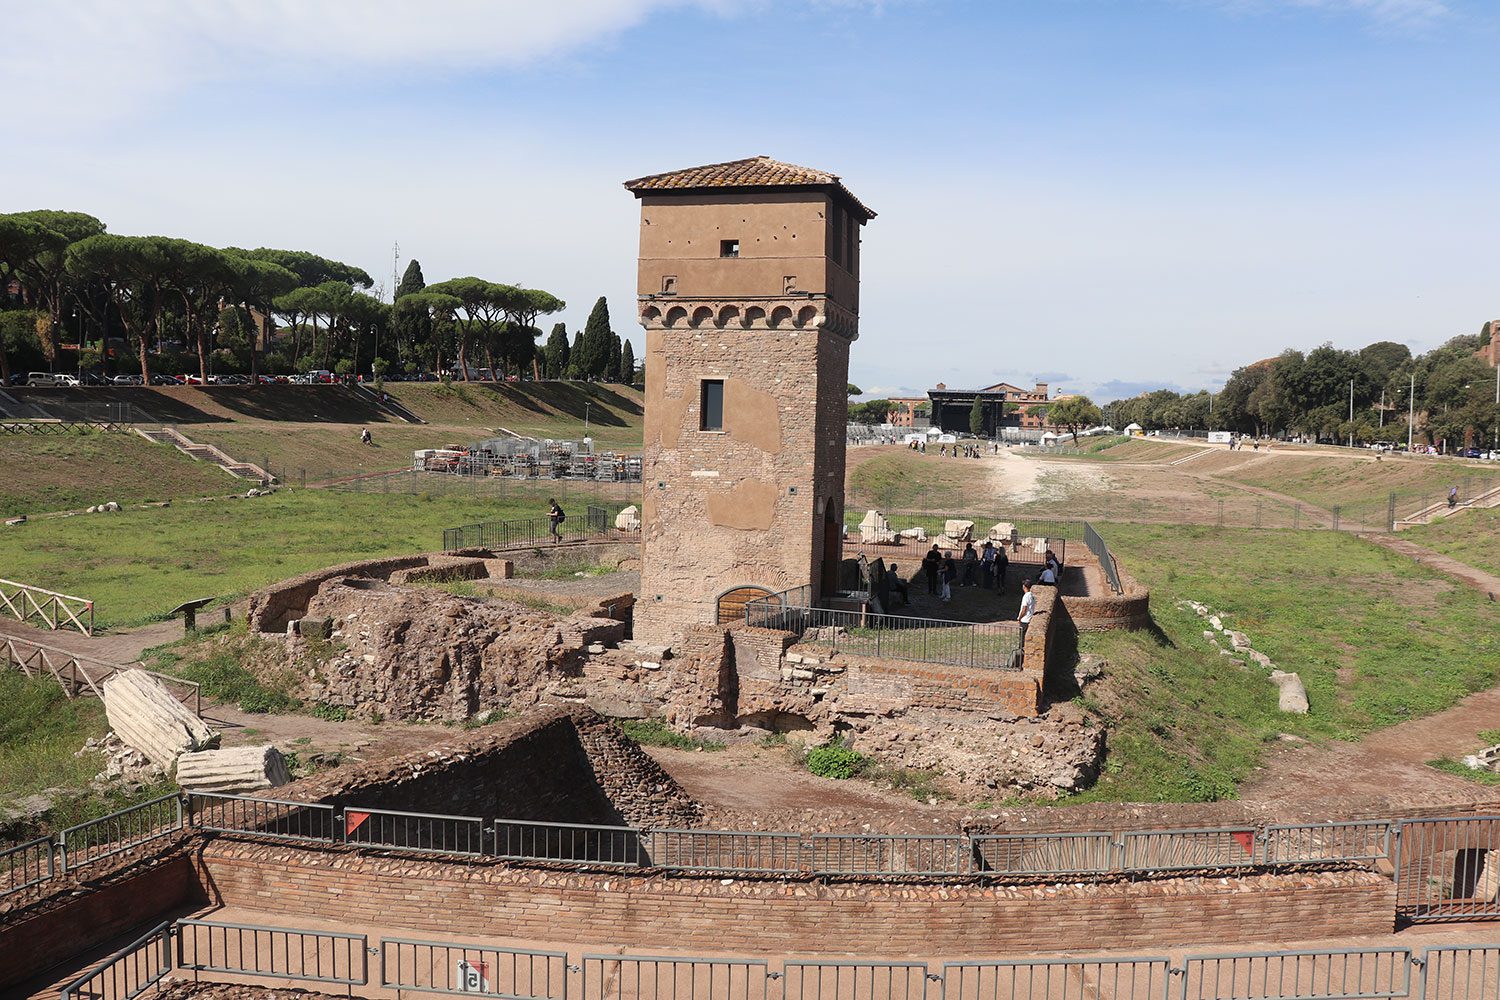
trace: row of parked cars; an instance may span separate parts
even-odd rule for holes
[[[144,383],[140,374],[123,374],[111,376],[88,373],[79,376],[63,373],[31,372],[13,374],[9,380],[12,386],[41,387],[116,386],[139,386]],[[258,384],[331,384],[341,380],[330,372],[321,371],[297,375],[258,375]],[[165,373],[153,373],[149,383],[154,386],[199,385],[206,384],[201,376],[193,374],[174,375]],[[209,375],[206,385],[244,386],[253,383],[250,376],[241,374]]]

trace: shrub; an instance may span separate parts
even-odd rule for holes
[[[808,753],[806,762],[808,770],[815,775],[832,779],[843,780],[855,777],[865,771],[872,763],[871,758],[842,744],[831,744],[815,748]]]
[[[313,705],[310,710],[310,714],[317,718],[327,721],[338,722],[347,721],[350,716],[349,711],[344,707],[320,702]]]
[[[656,746],[687,750],[721,751],[727,746],[723,742],[697,739],[673,730],[654,720],[620,720],[618,723],[623,732],[637,743],[646,746]]]

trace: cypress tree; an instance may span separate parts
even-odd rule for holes
[[[581,331],[576,333],[569,354],[568,363],[566,369],[566,377],[570,379],[581,379],[586,377],[587,373],[583,367],[585,358],[584,351],[584,335]]]
[[[583,356],[578,365],[584,377],[595,379],[604,378],[608,370],[613,336],[611,329],[606,297],[600,296],[593,307],[587,320],[583,336]]]
[[[971,434],[982,437],[984,433],[984,414],[980,398],[976,395],[969,414],[969,428]]]
[[[399,299],[404,296],[425,289],[426,285],[419,261],[411,259],[405,269],[399,285],[396,290],[394,299]]]
[[[610,354],[605,375],[605,382],[618,383],[623,381],[621,368],[622,354],[621,338],[611,331],[610,338]]]
[[[567,378],[570,349],[565,324],[558,323],[553,326],[544,351],[547,377],[555,379]]]
[[[627,384],[634,385],[636,381],[636,364],[631,340],[625,339],[622,346],[620,367],[621,381]]]

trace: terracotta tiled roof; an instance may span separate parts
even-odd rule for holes
[[[625,182],[625,188],[634,193],[658,191],[684,191],[713,189],[726,190],[771,187],[832,187],[845,196],[868,220],[876,215],[841,184],[839,176],[828,172],[778,161],[765,155],[644,176]]]

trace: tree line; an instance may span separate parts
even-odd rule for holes
[[[219,248],[172,237],[113,235],[100,220],[85,213],[47,210],[0,214],[0,384],[8,383],[14,361],[57,369],[64,349],[77,349],[79,370],[111,370],[111,356],[123,362],[126,352],[112,352],[111,343],[123,343],[144,382],[156,371],[181,371],[191,363],[205,381],[211,371],[248,371],[253,384],[260,372],[287,373],[317,370],[376,376],[392,371],[443,371],[455,363],[460,377],[469,380],[482,362],[492,377],[564,377],[633,380],[635,363],[631,346],[612,332],[603,298],[597,303],[586,327],[570,345],[561,323],[543,347],[539,319],[565,309],[565,302],[550,292],[469,276],[426,285],[419,262],[411,260],[390,304],[370,293],[372,277],[359,267],[303,250]]]
[[[1489,342],[1488,326],[1479,335],[1455,337],[1429,352],[1414,356],[1405,345],[1383,340],[1357,350],[1342,350],[1326,343],[1308,352],[1288,348],[1277,356],[1236,369],[1220,392],[1179,393],[1163,389],[1112,402],[1103,408],[1105,419],[1117,428],[1135,422],[1146,429],[1214,429],[1261,436],[1299,435],[1320,440],[1405,443],[1410,415],[1413,439],[1456,444],[1475,438],[1486,441],[1500,426],[1500,408],[1495,402],[1497,373],[1475,354]]]

